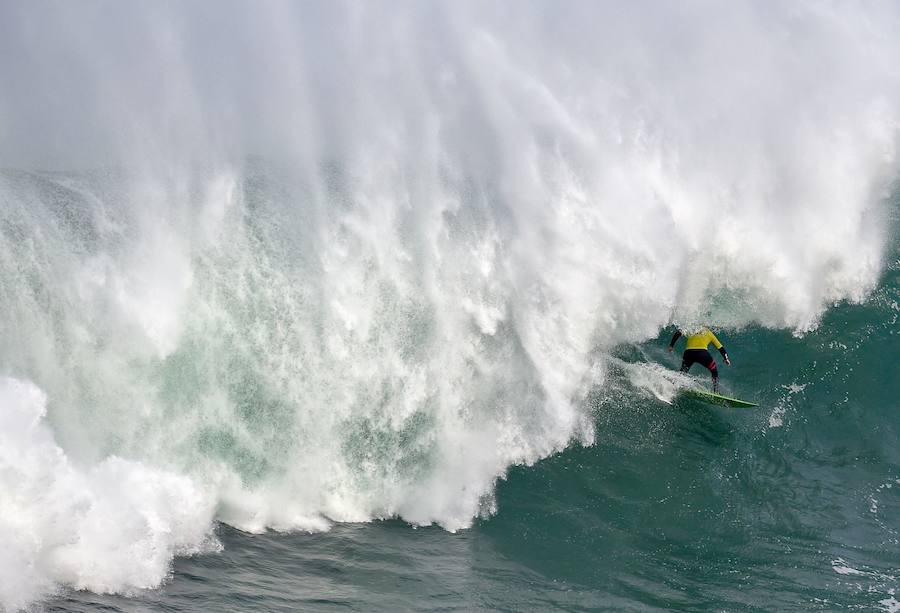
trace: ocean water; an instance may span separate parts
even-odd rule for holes
[[[0,611],[576,610],[900,610],[900,324],[900,69],[900,12],[895,4],[745,3],[687,5],[574,3],[130,3],[35,2],[0,6],[0,142]],[[761,406],[726,410],[679,397],[680,388],[709,384],[706,372],[678,373],[679,356],[665,351],[673,330],[703,324],[715,329],[735,364],[721,367],[723,390]]]

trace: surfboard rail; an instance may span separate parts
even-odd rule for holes
[[[734,408],[746,408],[760,406],[756,403],[722,395],[698,388],[688,388],[680,391],[680,395],[686,397],[710,404]]]

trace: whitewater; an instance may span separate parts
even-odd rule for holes
[[[513,466],[529,466],[575,445],[592,446],[603,423],[593,396],[609,386],[617,348],[655,339],[665,327],[706,324],[735,333],[750,328],[810,335],[834,306],[867,302],[889,264],[900,124],[900,11],[894,3],[598,3],[256,4],[54,3],[6,3],[0,13],[0,265],[0,608],[15,611],[69,589],[128,595],[164,584],[177,557],[221,551],[218,523],[246,532],[325,532],[340,524],[392,518],[454,532],[505,512],[494,494]],[[643,367],[638,386],[666,386],[668,374]]]

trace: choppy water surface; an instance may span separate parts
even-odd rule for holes
[[[898,315],[900,311],[897,162],[900,97],[900,14],[892,3],[846,6],[697,3],[691,6],[511,3],[352,4],[136,3],[59,4],[37,2],[0,7],[0,74],[13,85],[0,92],[0,508],[0,608],[65,610],[588,609],[900,609],[898,602]],[[678,390],[707,380],[679,375],[665,347],[673,329],[709,324],[727,345],[735,366],[722,368],[725,391],[760,402],[755,410],[727,410],[678,399]]]

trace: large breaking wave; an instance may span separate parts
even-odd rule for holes
[[[0,604],[14,610],[63,585],[116,593],[160,585],[175,555],[215,549],[214,519],[248,530],[323,530],[332,522],[390,517],[457,530],[494,511],[494,482],[513,464],[530,463],[595,434],[587,393],[604,384],[604,354],[614,346],[654,338],[662,326],[705,321],[731,328],[753,323],[808,332],[836,300],[862,301],[877,281],[887,240],[883,199],[895,174],[900,104],[900,18],[894,5],[694,4],[688,7],[456,3],[443,5],[192,5],[5,7],[4,46],[19,52],[0,65],[19,85],[2,96],[6,140],[0,176],[0,541]],[[36,25],[58,36],[39,49],[24,42]]]

